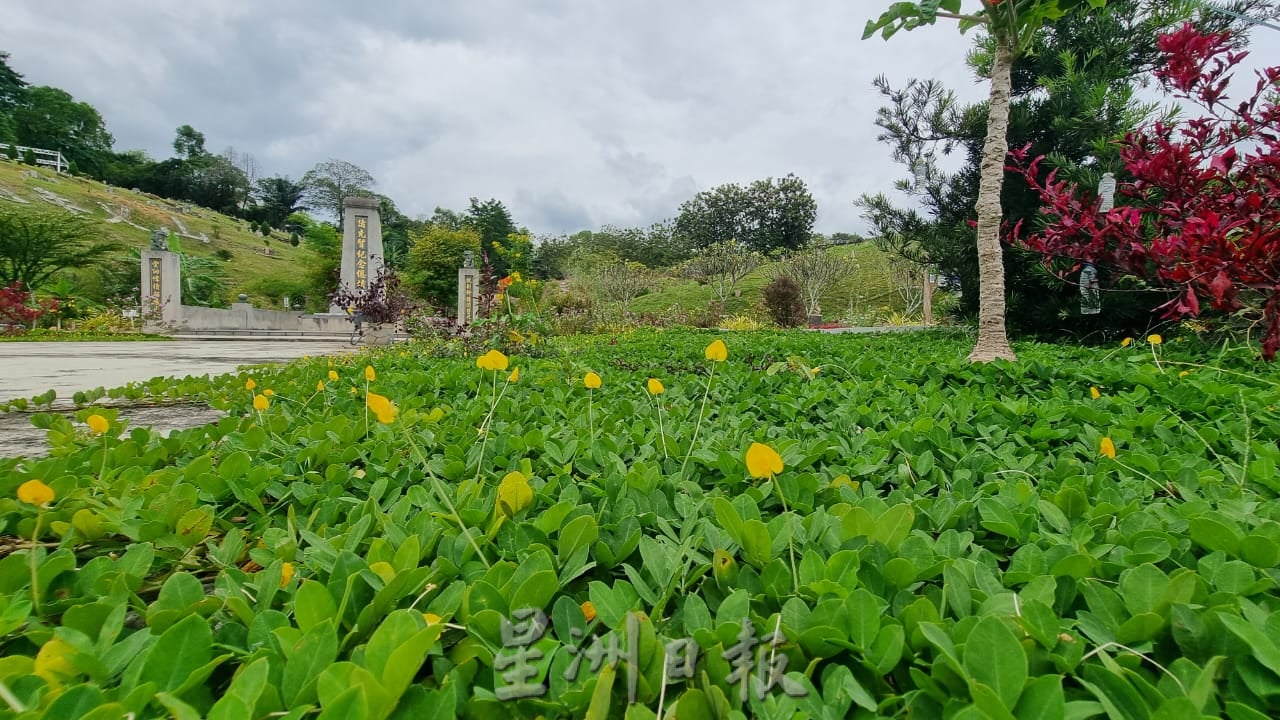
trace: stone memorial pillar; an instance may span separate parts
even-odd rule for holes
[[[157,326],[177,326],[181,320],[181,296],[180,259],[178,254],[167,250],[142,250],[141,257],[141,299],[144,330],[151,329],[163,329]]]
[[[463,265],[458,272],[458,290],[457,323],[464,326],[475,320],[478,315],[480,302],[480,276],[479,269],[474,266],[474,254],[470,251],[466,251]]]
[[[378,201],[372,198],[350,197],[344,200],[343,239],[340,279],[341,286],[349,290],[358,291],[368,288],[383,268],[384,254]],[[345,314],[347,309],[333,305],[330,309],[330,313]]]

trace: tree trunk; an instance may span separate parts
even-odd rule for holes
[[[1009,38],[997,35],[995,58],[992,73],[987,131],[981,163],[981,176],[977,206],[977,243],[980,285],[979,290],[979,325],[977,342],[968,359],[973,362],[985,362],[997,359],[1017,360],[1007,340],[1005,320],[1005,292],[1003,258],[999,234],[1002,217],[1001,193],[1008,150],[1007,131],[1010,101],[1012,54]]]

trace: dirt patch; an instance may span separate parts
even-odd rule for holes
[[[175,430],[187,429],[216,422],[225,416],[223,412],[198,403],[172,403],[168,404],[142,404],[112,406],[118,408],[118,418],[131,427],[148,427],[164,436]],[[0,457],[42,457],[48,454],[46,430],[31,425],[32,412],[9,412],[0,414]],[[76,408],[56,404],[53,408],[39,412],[61,414],[69,418],[73,417]]]

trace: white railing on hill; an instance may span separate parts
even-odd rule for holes
[[[18,145],[16,149],[20,160],[29,149],[35,156],[37,165],[54,168],[59,173],[66,172],[69,168],[69,163],[60,151],[29,147]],[[10,144],[0,142],[0,154],[9,155]]]

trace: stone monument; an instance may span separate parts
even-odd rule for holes
[[[458,290],[457,323],[464,326],[475,320],[479,312],[480,298],[480,276],[479,269],[475,267],[474,255],[473,251],[465,251],[463,265],[458,272]]]
[[[158,326],[174,326],[181,320],[181,275],[180,256],[167,248],[168,229],[161,228],[152,234],[150,248],[141,251],[141,304],[144,321],[144,329],[164,329]]]
[[[347,197],[344,202],[342,258],[340,268],[340,282],[342,287],[354,291],[365,290],[382,271],[384,254],[378,201],[372,198],[360,197]],[[346,309],[333,305],[330,309],[331,313],[345,314]]]

